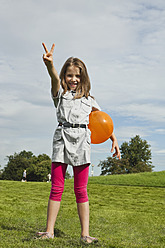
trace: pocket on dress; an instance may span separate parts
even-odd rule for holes
[[[54,134],[53,141],[57,141],[61,140],[62,136],[61,129],[56,129],[56,130]]]
[[[82,109],[87,113],[90,113],[91,111],[91,106],[87,99],[82,99],[81,102]]]
[[[63,107],[68,108],[72,107],[73,106],[73,102],[72,99],[69,99],[63,96],[62,99],[62,103],[61,103]]]

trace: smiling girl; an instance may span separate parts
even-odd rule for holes
[[[59,77],[58,74],[53,64],[53,59],[54,43],[49,53],[46,44],[42,43],[46,53],[43,55],[43,59],[51,79],[52,91],[52,98],[57,111],[57,116],[58,124],[53,139],[52,165],[51,172],[52,185],[48,204],[46,232],[40,232],[36,234],[42,239],[49,238],[54,238],[54,227],[59,210],[62,195],[64,188],[65,175],[68,164],[73,167],[74,177],[74,190],[76,198],[77,206],[81,227],[81,242],[86,243],[94,243],[99,241],[96,238],[89,236],[89,204],[87,190],[90,160],[90,130],[88,129],[89,115],[92,111],[100,110],[99,106],[93,97],[90,96],[90,82],[86,67],[84,63],[80,59],[71,57],[64,63]],[[115,151],[114,156],[120,157],[120,152],[116,138],[113,132],[110,138],[112,141],[112,147],[111,152]]]

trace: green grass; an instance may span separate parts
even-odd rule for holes
[[[161,248],[165,247],[165,177],[165,172],[154,172],[150,173],[144,173],[128,175],[102,176],[89,178],[88,190],[90,202],[90,234],[99,238],[99,245],[96,247],[119,248],[135,248],[133,247],[145,248],[156,247]],[[45,231],[47,205],[50,189],[50,184],[46,183],[41,183],[27,182],[27,183],[8,181],[0,181],[0,190],[1,194],[0,203],[0,248],[13,247],[32,247],[36,248],[43,247],[52,247],[56,248],[71,247],[81,247],[79,242],[80,232],[80,226],[77,212],[73,187],[73,178],[65,181],[65,190],[63,196],[60,210],[55,228],[55,240],[33,240],[36,231]]]
[[[165,187],[165,171],[160,171],[162,172],[151,172],[153,173],[148,172],[131,174],[117,175],[112,175],[95,177],[91,177],[90,179],[90,183],[95,183],[93,184],[99,183],[97,184],[114,185],[118,185],[133,186],[137,186],[160,187]]]

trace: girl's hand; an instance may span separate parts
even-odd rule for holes
[[[51,48],[50,53],[48,50],[45,44],[46,43],[42,43],[43,46],[46,53],[44,54],[43,55],[43,60],[46,66],[53,66],[53,54],[55,45],[54,42]]]
[[[59,91],[60,87],[60,79],[58,74],[53,64],[53,54],[55,45],[54,42],[51,48],[50,53],[48,50],[45,44],[46,43],[42,43],[43,46],[46,53],[44,54],[43,55],[43,60],[47,68],[49,74],[51,78],[52,89],[52,93],[54,97],[56,96],[58,91]]]
[[[110,138],[112,141],[112,147],[111,152],[113,153],[115,149],[115,154],[114,152],[113,157],[117,156],[118,159],[121,159],[120,149],[119,148],[117,140],[114,134],[112,134]]]

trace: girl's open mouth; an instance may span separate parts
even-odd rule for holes
[[[69,85],[70,83],[70,87],[74,87],[77,86],[78,83],[76,82],[70,82]]]

